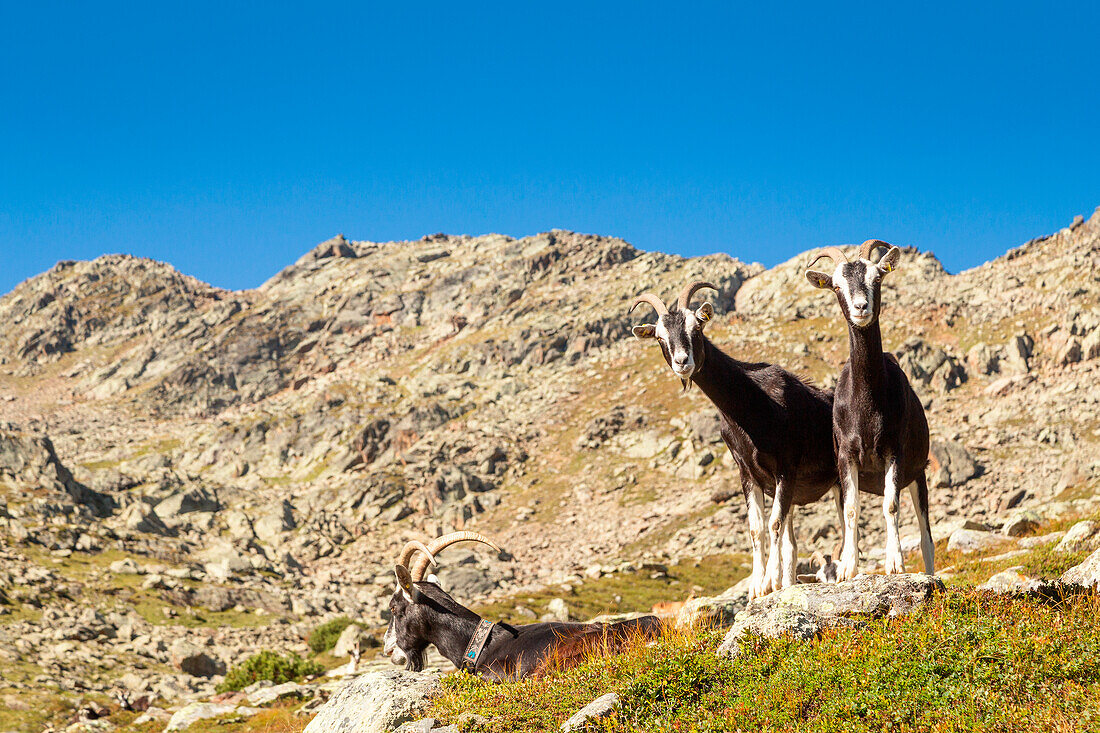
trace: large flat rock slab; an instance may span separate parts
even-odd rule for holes
[[[750,634],[771,638],[789,635],[804,639],[814,638],[827,629],[842,627],[858,627],[873,618],[905,615],[930,599],[935,592],[944,590],[943,582],[936,578],[922,574],[899,574],[895,575],[861,575],[852,580],[834,584],[799,584],[754,600],[739,613],[717,652],[735,657],[740,651],[739,640]]]

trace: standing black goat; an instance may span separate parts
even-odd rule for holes
[[[924,409],[895,357],[883,353],[879,322],[882,278],[897,268],[901,250],[879,240],[868,240],[860,246],[858,260],[850,263],[842,251],[832,246],[810,264],[827,255],[835,265],[832,275],[808,269],[807,278],[816,288],[833,288],[849,328],[850,357],[839,375],[833,402],[833,429],[844,506],[845,540],[838,576],[845,581],[858,573],[858,531],[859,491],[884,496],[883,510],[887,529],[885,567],[887,573],[904,573],[898,525],[899,490],[909,485],[919,524],[924,570],[928,575],[934,573],[934,552],[928,516],[928,489],[925,471],[929,454],[929,431]],[[876,264],[869,259],[879,247],[888,250]]]
[[[694,311],[689,307],[692,296],[700,288],[718,289],[708,282],[696,281],[683,288],[672,311],[655,295],[648,293],[638,296],[630,310],[645,302],[657,311],[658,323],[635,326],[632,333],[640,339],[656,339],[669,366],[687,388],[694,381],[720,411],[721,435],[738,466],[743,493],[747,503],[753,554],[753,580],[749,595],[754,598],[796,583],[797,550],[790,506],[814,503],[833,487],[839,511],[838,479],[832,437],[832,396],[773,364],[741,362],[730,357],[711,343],[702,332],[713,315],[713,306],[707,301]],[[763,549],[765,534],[764,493],[774,497],[770,523],[770,548],[765,571]]]
[[[422,653],[430,644],[456,666],[491,681],[515,680],[538,674],[554,665],[568,665],[603,647],[615,648],[635,636],[653,638],[660,633],[660,623],[656,617],[650,616],[614,623],[537,623],[517,626],[489,622],[457,602],[440,587],[433,576],[423,577],[429,565],[435,565],[435,555],[448,546],[463,541],[481,542],[501,552],[496,544],[476,532],[462,531],[441,536],[426,545],[416,541],[405,544],[395,569],[398,587],[389,604],[391,619],[384,637],[384,652],[396,664],[406,664],[407,670],[420,671],[423,667]]]

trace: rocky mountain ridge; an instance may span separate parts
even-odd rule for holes
[[[694,259],[638,250],[618,239],[555,231],[526,238],[434,236],[411,242],[356,242],[340,236],[322,243],[254,291],[216,289],[154,261],[118,255],[59,264],[0,299],[0,495],[0,636],[15,652],[0,651],[7,689],[21,693],[50,686],[76,694],[108,692],[130,673],[132,687],[171,700],[211,694],[225,667],[257,647],[300,650],[310,627],[339,614],[382,625],[396,550],[405,540],[468,526],[489,533],[509,551],[502,559],[456,549],[439,576],[463,601],[510,603],[522,619],[527,596],[547,587],[564,596],[615,577],[660,576],[672,564],[719,556],[735,566],[746,561],[745,509],[711,408],[697,389],[684,394],[655,349],[629,338],[629,326],[648,316],[626,314],[633,295],[649,289],[670,298],[688,280],[703,278],[719,285],[709,337],[738,359],[774,361],[827,386],[847,355],[847,337],[833,299],[809,287],[802,276],[808,253],[769,269],[719,254]],[[931,254],[906,250],[900,270],[885,282],[883,332],[928,408],[938,467],[932,499],[933,533],[938,540],[967,524],[998,530],[1024,510],[1054,515],[1092,504],[1100,481],[1100,395],[1092,388],[1100,371],[1100,212],[972,270],[950,276]],[[835,509],[824,501],[797,514],[800,548],[829,550],[837,537]],[[863,517],[867,564],[881,557],[880,513],[867,508]],[[916,541],[912,514],[903,507],[903,545]],[[607,611],[642,610],[615,594]],[[697,589],[669,586],[669,600],[682,600]],[[181,637],[196,649],[171,651]]]

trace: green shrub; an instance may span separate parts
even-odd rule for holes
[[[292,681],[297,681],[307,676],[321,674],[325,669],[313,661],[301,659],[297,654],[283,656],[267,649],[247,659],[241,664],[230,669],[222,683],[217,686],[217,692],[238,691],[260,680],[269,680],[276,684]]]
[[[341,635],[347,627],[356,622],[346,617],[339,617],[317,627],[308,635],[307,644],[314,653],[320,654],[333,648]]]

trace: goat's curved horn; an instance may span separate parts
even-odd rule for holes
[[[876,249],[881,247],[883,248],[890,249],[891,245],[883,241],[876,239],[869,239],[859,246],[859,258],[869,260],[871,256]]]
[[[678,300],[678,308],[683,311],[688,309],[691,298],[697,290],[704,288],[709,288],[718,291],[718,287],[713,284],[705,281],[694,281],[686,286],[679,295]]]
[[[429,559],[429,563],[434,566],[436,563],[432,551],[425,545],[421,542],[413,540],[406,543],[401,552],[399,557],[398,564],[409,567],[409,562],[418,551],[423,553]]]
[[[832,259],[835,265],[840,265],[848,262],[847,258],[839,248],[835,247],[827,247],[807,265],[807,269],[810,269],[816,262],[824,257],[828,257]]]
[[[417,557],[410,569],[410,573],[413,581],[418,582],[423,579],[423,575],[429,564],[429,558],[433,558],[439,552],[453,544],[465,541],[474,541],[488,545],[500,553],[501,549],[496,543],[479,533],[471,531],[459,531],[444,535],[433,540],[428,543],[426,556]]]
[[[659,297],[652,293],[644,293],[636,298],[629,310],[628,313],[632,312],[639,305],[643,303],[648,303],[657,311],[658,315],[666,315],[668,311],[667,307]]]
[[[810,559],[811,563],[818,563],[822,567],[828,564],[820,550],[815,550],[812,554]]]

